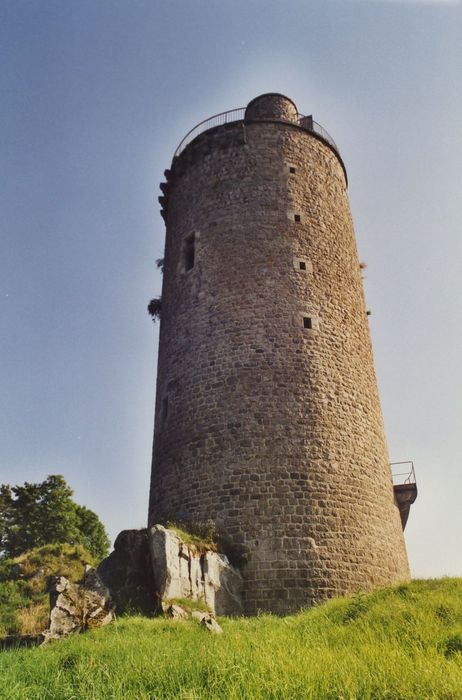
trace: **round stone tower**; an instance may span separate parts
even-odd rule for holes
[[[244,581],[244,605],[247,613],[266,609],[280,614],[328,597],[397,582],[410,576],[399,512],[395,505],[353,227],[348,202],[345,168],[332,138],[310,117],[301,117],[294,102],[279,94],[265,94],[251,101],[246,109],[220,115],[196,127],[181,144],[166,175],[161,202],[167,227],[163,286],[149,523],[213,521],[241,564]]]

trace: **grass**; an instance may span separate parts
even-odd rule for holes
[[[337,599],[298,614],[281,618],[265,614],[254,618],[219,619],[225,634],[213,636],[192,621],[180,622],[137,617],[123,618],[111,626],[41,648],[3,652],[0,656],[0,698],[11,700],[192,700],[210,699],[223,700],[460,700],[462,696],[462,579],[444,579],[415,582],[346,599]]]
[[[188,598],[171,598],[163,601],[164,606],[173,605],[177,605],[181,607],[188,612],[198,611],[201,612],[210,612],[210,608],[203,599],[195,600]]]
[[[173,530],[186,545],[202,554],[208,551],[217,551],[218,547],[213,522],[201,524],[198,523],[185,525],[181,523],[172,522],[168,522],[166,526],[168,530]]]
[[[73,581],[82,579],[85,569],[85,564],[94,564],[93,558],[83,547],[60,544],[42,546],[13,559],[0,561],[0,637],[12,634],[37,634],[44,630],[47,624],[49,607],[48,598],[48,581],[50,576],[63,575]]]

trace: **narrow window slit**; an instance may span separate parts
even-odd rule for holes
[[[299,264],[299,268],[300,270],[304,270],[308,269],[306,267],[306,262],[302,261],[300,261]]]
[[[194,267],[195,257],[195,234],[192,234],[184,240],[183,256],[184,260],[184,270],[187,271]]]
[[[312,319],[309,317],[303,317],[303,327],[306,329],[312,329]]]
[[[294,217],[295,222],[300,222],[301,220],[301,215],[299,214],[295,214]]]

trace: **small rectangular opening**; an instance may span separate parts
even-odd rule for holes
[[[294,217],[295,222],[300,222],[301,220],[301,215],[299,214],[295,214]]]
[[[306,267],[306,262],[304,261],[300,261],[299,264],[299,268],[300,270],[304,270],[308,269]]]
[[[195,257],[195,234],[193,233],[184,240],[183,254],[184,270],[187,271],[194,267]]]
[[[289,166],[289,171],[291,174],[295,174],[296,170],[296,168],[292,166],[290,168]]]
[[[303,317],[303,327],[307,329],[311,329],[312,327],[312,319],[309,317]]]

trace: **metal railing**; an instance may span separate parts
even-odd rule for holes
[[[392,471],[393,485],[407,484],[415,484],[416,482],[415,472],[414,465],[413,461],[403,461],[399,462],[391,463]],[[400,467],[403,465],[411,465],[406,471],[400,472],[394,472],[393,467]]]
[[[297,122],[299,126],[309,131],[317,134],[333,147],[335,151],[339,154],[339,150],[335,142],[330,135],[320,124],[313,120],[312,116],[306,116],[298,114]]]
[[[182,140],[174,153],[174,157],[178,156],[193,139],[201,133],[209,129],[229,123],[243,120],[244,118],[246,107],[243,108],[239,108],[221,113],[215,115],[202,121],[191,129]]]
[[[178,146],[173,157],[179,156],[189,143],[200,134],[215,127],[235,122],[244,120],[246,108],[239,108],[220,113],[204,120],[195,126],[187,133]],[[326,130],[310,116],[298,115],[296,123],[301,127],[320,136],[325,141],[339,154],[339,150],[335,142]],[[291,122],[288,119],[288,123],[295,123]]]

